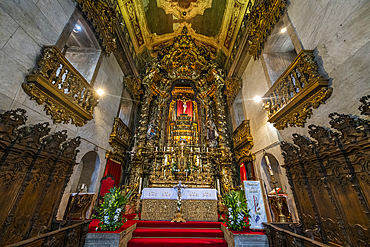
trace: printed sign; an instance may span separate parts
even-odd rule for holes
[[[248,205],[248,209],[250,209],[250,216],[251,214],[250,223],[250,228],[253,229],[262,229],[264,228],[262,224],[262,222],[267,222],[266,213],[263,199],[262,194],[260,181],[244,181],[244,188],[246,196],[247,203]]]

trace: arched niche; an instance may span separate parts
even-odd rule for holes
[[[97,181],[100,163],[100,161],[99,157],[97,153],[93,151],[89,151],[82,157],[80,165],[82,166],[81,173],[78,184],[77,185],[75,189],[77,190],[79,185],[83,184],[87,184],[88,192],[95,192],[95,189]]]
[[[244,162],[245,164],[246,173],[247,177],[247,180],[255,180],[255,174],[254,169],[253,162],[249,161]]]
[[[278,161],[275,157],[274,155],[267,153],[265,155],[264,153],[261,163],[261,167],[262,165],[264,175],[267,179],[266,187],[268,191],[266,192],[269,193],[273,190],[274,186],[272,183],[271,177],[268,165],[267,166],[265,156],[267,156],[270,162],[271,167],[274,175],[274,179],[276,183],[276,187],[279,188],[281,188],[282,190],[280,193],[286,191],[283,191],[284,188],[281,182],[282,179],[281,178],[282,174],[280,166]]]

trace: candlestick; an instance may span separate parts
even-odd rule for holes
[[[273,172],[270,162],[267,155],[263,156],[265,157],[266,163],[269,168],[269,172],[272,177],[274,175]]]
[[[158,146],[156,146],[156,151],[158,151]]]
[[[219,194],[221,194],[220,191],[220,182],[218,178],[217,179],[217,189]]]
[[[139,188],[138,192],[140,195],[142,183],[142,179],[140,176],[139,183]]]

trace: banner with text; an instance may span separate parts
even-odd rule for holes
[[[251,217],[249,221],[250,221],[250,228],[253,229],[262,229],[264,228],[262,224],[262,222],[267,222],[267,220],[265,208],[263,199],[262,194],[260,181],[244,181],[244,188],[246,196],[247,203],[248,205],[248,209],[250,209],[250,213]]]

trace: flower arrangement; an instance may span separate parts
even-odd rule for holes
[[[109,190],[109,193],[104,194],[103,203],[99,207],[95,207],[97,214],[92,216],[94,218],[99,219],[99,228],[103,231],[113,231],[122,226],[124,221],[125,223],[127,219],[122,216],[125,211],[125,207],[128,201],[131,196],[133,191],[129,191],[125,192],[120,190],[119,188],[114,187]]]
[[[229,193],[225,194],[223,198],[224,204],[227,208],[228,210],[226,214],[225,215],[225,221],[224,221],[229,229],[234,230],[243,230],[243,227],[247,226],[251,226],[250,225],[248,221],[248,218],[250,218],[249,211],[251,211],[247,209],[247,204],[244,192],[245,191],[242,190],[238,191],[232,191]]]

